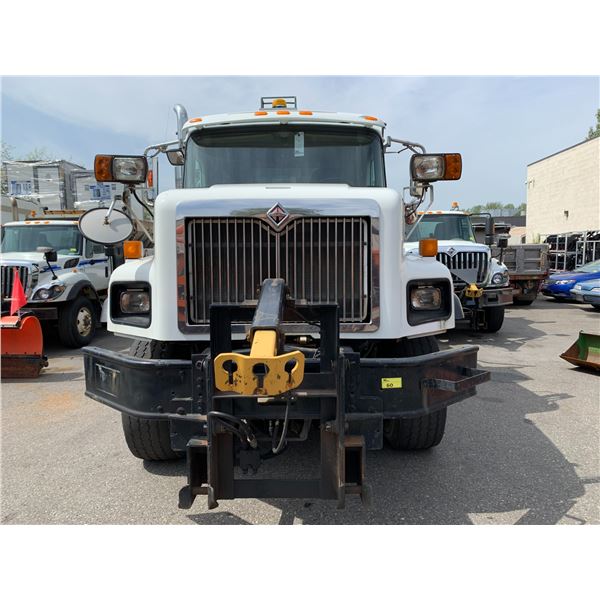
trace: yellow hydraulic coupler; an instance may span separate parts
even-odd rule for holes
[[[465,291],[465,295],[470,298],[478,298],[482,296],[483,294],[483,289],[478,287],[477,285],[472,283],[467,287]]]
[[[269,396],[280,395],[297,387],[303,382],[305,359],[304,354],[298,351],[277,355],[277,330],[256,330],[253,335],[250,356],[234,353],[221,353],[214,360],[215,384],[216,388],[221,391],[228,391],[245,395],[260,395]]]

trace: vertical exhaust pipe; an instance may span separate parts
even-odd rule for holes
[[[183,145],[182,130],[184,125],[188,119],[188,115],[184,106],[180,104],[176,104],[173,109],[177,118],[177,136],[180,143],[180,146],[183,150]],[[175,166],[175,182],[176,188],[183,188],[183,166]]]

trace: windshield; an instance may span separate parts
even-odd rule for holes
[[[584,265],[576,269],[577,272],[591,273],[600,272],[600,260],[596,260],[596,261],[591,262]]]
[[[24,225],[22,226],[6,226],[2,228],[2,237],[1,252],[36,252],[38,247],[49,247],[55,250],[58,254],[69,255],[76,255],[81,254],[82,237],[76,225]]]
[[[187,144],[184,182],[185,188],[200,188],[220,184],[289,183],[334,183],[360,187],[385,187],[383,152],[380,135],[365,128],[352,127],[290,126],[258,126],[201,130],[193,134]]]
[[[473,232],[470,219],[467,215],[457,214],[425,214],[420,222],[407,239],[410,242],[419,241],[420,239],[433,238],[440,240],[462,240],[472,242],[476,242]]]

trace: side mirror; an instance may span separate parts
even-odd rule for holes
[[[50,247],[37,247],[36,250],[38,252],[43,252],[44,254],[44,259],[48,262],[56,262],[57,260],[57,251]]]
[[[185,158],[183,150],[179,149],[174,150],[170,150],[166,152],[167,157],[171,165],[176,166],[183,166],[184,164]]]
[[[499,237],[497,244],[498,248],[503,249],[507,248],[508,244],[508,238],[506,237]]]
[[[493,245],[494,241],[494,235],[492,234],[488,234],[486,233],[484,240],[485,245],[489,246]]]
[[[94,163],[94,169],[95,177],[98,182],[116,182],[126,184],[140,184],[146,181],[148,169],[148,163],[145,156],[127,156],[105,155],[96,155]]]

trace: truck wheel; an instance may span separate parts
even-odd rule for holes
[[[384,421],[384,437],[386,441],[394,450],[422,450],[431,448],[439,444],[444,436],[447,408],[439,410],[419,417],[390,419]],[[399,342],[395,355],[399,357],[405,357],[421,355],[437,352],[439,348],[438,343],[434,336],[413,339],[404,339]]]
[[[177,459],[184,454],[172,451],[170,441],[170,428],[168,420],[158,420],[133,417],[122,413],[122,423],[125,440],[131,453],[136,457],[143,460],[157,461]],[[168,343],[152,340],[135,340],[129,351],[129,355],[141,358],[170,358],[173,353],[172,348]]]
[[[502,326],[504,320],[505,310],[505,306],[499,306],[497,307],[489,307],[485,308],[486,322],[486,326],[482,329],[486,332],[493,333],[498,331]]]
[[[88,345],[92,339],[94,335],[97,323],[97,316],[95,308],[91,301],[84,296],[80,296],[68,303],[60,309],[58,319],[58,333],[61,343],[67,347],[78,348]]]

